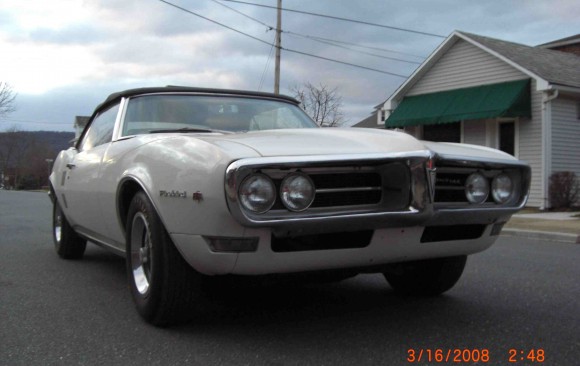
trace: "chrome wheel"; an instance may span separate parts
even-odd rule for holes
[[[54,220],[53,231],[54,229],[54,237],[56,244],[60,244],[62,239],[62,221],[63,219],[62,212],[59,207],[55,209]]]
[[[204,304],[201,286],[201,276],[191,268],[178,251],[161,221],[153,205],[144,192],[137,192],[131,201],[127,215],[126,232],[126,267],[130,291],[139,314],[149,323],[162,326],[188,319],[196,310],[201,310]]]
[[[133,218],[131,229],[130,244],[131,268],[135,285],[139,293],[143,295],[149,291],[151,278],[152,262],[152,249],[151,234],[147,219],[143,213],[137,212]]]

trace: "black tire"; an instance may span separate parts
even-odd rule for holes
[[[204,302],[202,294],[202,275],[196,272],[183,258],[171,240],[152,204],[143,192],[138,192],[132,200],[128,212],[126,230],[126,266],[130,290],[138,312],[146,322],[158,326],[165,326],[191,319],[195,315],[200,311]]]
[[[53,240],[56,252],[62,259],[80,259],[83,257],[86,247],[86,240],[79,236],[70,225],[63,212],[58,202],[55,199],[53,206]]]
[[[467,256],[458,256],[454,257],[449,257],[424,260],[394,264],[384,275],[386,279],[393,289],[398,293],[406,295],[421,296],[436,296],[452,288],[457,282],[461,276],[465,267]]]

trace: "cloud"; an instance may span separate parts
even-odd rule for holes
[[[12,0],[3,0],[4,7],[0,11],[0,80],[11,82],[19,93],[17,101],[21,107],[11,118],[25,120],[71,121],[76,114],[89,112],[110,93],[132,87],[174,84],[223,88],[258,89],[264,71],[263,91],[273,90],[273,59],[265,70],[272,47],[159,1],[127,0],[52,0],[48,2]],[[579,24],[580,3],[571,0],[529,1],[492,0],[481,2],[458,2],[454,0],[387,2],[383,0],[367,0],[363,3],[343,0],[294,0],[283,5],[290,8],[363,20],[403,28],[408,28],[446,36],[455,29],[532,45],[576,34]],[[403,82],[403,78],[376,73],[282,51],[282,92],[306,81],[337,87],[343,98],[348,118],[355,122],[367,116],[375,105],[383,101]],[[282,28],[288,31],[388,49],[410,54],[428,56],[444,39],[394,30],[351,23],[288,12],[283,12]],[[418,66],[362,54],[284,33],[282,47],[408,76]],[[268,42],[273,42],[274,33],[263,26],[212,1],[168,0],[177,5]],[[276,21],[276,10],[227,2],[225,4],[271,25]],[[417,57],[375,50],[371,52],[418,61]],[[272,6],[273,1],[257,1]]]

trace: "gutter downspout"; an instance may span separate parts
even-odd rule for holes
[[[551,174],[552,166],[552,106],[551,101],[555,99],[559,96],[558,90],[552,90],[552,94],[548,89],[543,95],[542,100],[542,117],[543,121],[542,126],[542,185],[543,197],[541,210],[551,208],[551,204],[549,200],[549,178]]]

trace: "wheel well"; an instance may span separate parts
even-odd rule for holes
[[[52,203],[53,203],[54,205],[57,200],[56,193],[53,186],[51,182],[49,182],[49,188],[48,195]]]
[[[120,224],[124,233],[126,229],[127,216],[130,204],[133,198],[139,191],[143,191],[142,187],[136,181],[132,180],[128,180],[124,182],[119,190],[118,199],[118,209]]]

